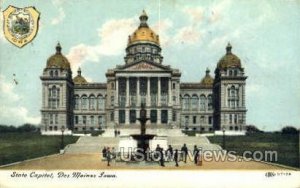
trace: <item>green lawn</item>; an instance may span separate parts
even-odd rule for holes
[[[52,154],[59,153],[60,146],[61,142],[61,136],[43,136],[38,133],[2,133],[0,136],[0,165],[2,165],[28,159],[44,156]],[[77,142],[78,137],[68,136],[64,136],[64,143],[65,145]]]
[[[268,151],[277,151],[278,161],[276,162],[274,160],[273,162],[290,166],[299,168],[299,135],[285,135],[273,133],[256,133],[258,134],[253,134],[245,136],[225,136],[225,149],[229,151],[235,151],[238,155],[242,155],[243,151],[263,151],[261,152]],[[216,143],[222,146],[223,140],[223,136],[214,136],[212,137],[208,137],[211,143]]]

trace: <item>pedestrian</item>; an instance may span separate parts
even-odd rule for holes
[[[194,163],[197,165],[199,153],[199,148],[198,150],[197,145],[194,145],[194,149],[193,153],[194,157]]]
[[[182,148],[181,147],[182,155],[183,159],[182,159],[186,164],[188,152],[188,149],[185,143],[184,144]]]
[[[118,130],[117,133],[118,136],[120,136],[120,130]]]
[[[159,158],[160,150],[160,146],[158,143],[154,153],[154,156],[153,156],[155,160],[158,160]]]
[[[173,156],[173,149],[171,145],[169,145],[167,151],[166,149],[167,160],[170,161],[172,160]]]
[[[104,145],[103,151],[102,149],[102,154],[103,158],[106,158],[107,149]]]
[[[111,152],[109,147],[107,147],[107,151],[106,155],[107,161],[107,166],[110,166],[111,156]]]
[[[115,128],[114,133],[114,134],[116,138],[118,133],[116,129]]]
[[[160,148],[160,165],[163,167],[165,167],[164,162],[164,153],[163,148]]]
[[[178,153],[178,149],[175,149],[174,157],[175,165],[176,167],[180,166],[178,164],[178,160],[179,154]]]
[[[113,162],[116,162],[116,151],[114,147],[112,147],[111,154],[111,159],[115,161]]]

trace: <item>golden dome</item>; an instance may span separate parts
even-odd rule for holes
[[[220,69],[226,69],[232,67],[242,68],[241,67],[241,63],[239,58],[231,52],[232,47],[229,42],[226,48],[226,52],[227,51],[225,56],[222,57],[218,63],[217,67]]]
[[[142,15],[138,18],[140,18],[140,25],[128,39],[128,46],[136,42],[144,41],[148,42],[152,42],[158,45],[159,45],[159,36],[155,34],[155,32],[150,28],[149,27],[147,23],[148,17],[145,11],[143,11]]]
[[[205,77],[201,80],[200,85],[205,87],[209,87],[213,86],[214,79],[211,77],[209,73],[210,73],[210,70],[207,68]]]
[[[77,72],[78,72],[78,75],[75,77],[73,79],[74,84],[78,85],[87,84],[88,84],[88,83],[84,77],[82,76],[81,75],[81,69],[79,68]]]
[[[47,62],[47,66],[45,67],[50,68],[57,68],[66,69],[70,69],[70,64],[68,60],[65,56],[62,55],[61,50],[62,49],[60,45],[60,43],[58,43],[56,47],[56,54],[55,54],[48,58]]]

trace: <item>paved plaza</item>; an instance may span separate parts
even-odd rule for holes
[[[245,161],[241,162],[237,161],[233,162],[226,160],[221,162],[214,159],[210,161],[201,160],[203,161],[201,166],[195,165],[193,161],[189,160],[185,163],[181,161],[179,163],[179,167],[175,167],[175,161],[165,162],[165,167],[161,167],[158,162],[153,161],[151,162],[120,162],[112,161],[111,166],[107,167],[107,162],[103,159],[101,151],[104,146],[117,147],[119,138],[103,137],[92,137],[86,136],[80,138],[77,142],[66,147],[64,154],[57,154],[26,161],[3,167],[0,167],[0,169],[14,169],[25,170],[29,169],[48,170],[66,169],[79,170],[115,169],[157,169],[196,170],[210,169],[219,170],[226,170],[224,169],[233,170],[264,170],[268,169],[277,170],[288,170],[284,167],[267,163],[252,161]],[[192,150],[192,146],[196,143],[198,147],[202,147],[204,151],[209,150],[219,151],[223,149],[220,146],[210,143],[206,137],[192,137],[184,136],[186,137],[179,136],[181,137],[168,137],[168,143],[172,144],[174,147],[179,149],[183,142],[187,143],[189,149]]]

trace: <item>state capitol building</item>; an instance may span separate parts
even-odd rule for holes
[[[56,47],[56,53],[47,59],[47,63],[40,78],[42,82],[42,103],[41,112],[42,116],[41,129],[45,131],[57,131],[63,127],[69,130],[83,131],[112,128],[139,128],[138,118],[141,104],[145,105],[149,119],[147,123],[147,128],[189,128],[194,130],[209,131],[224,129],[235,131],[244,130],[246,123],[245,91],[246,78],[240,59],[232,53],[232,46],[228,43],[225,54],[216,64],[213,76],[209,69],[203,70],[207,74],[198,82],[181,82],[181,71],[163,63],[159,37],[147,24],[148,17],[144,10],[140,17],[140,25],[128,38],[124,62],[114,68],[106,70],[106,83],[87,82],[79,67],[76,77],[72,78],[70,63],[62,53],[60,43]]]

